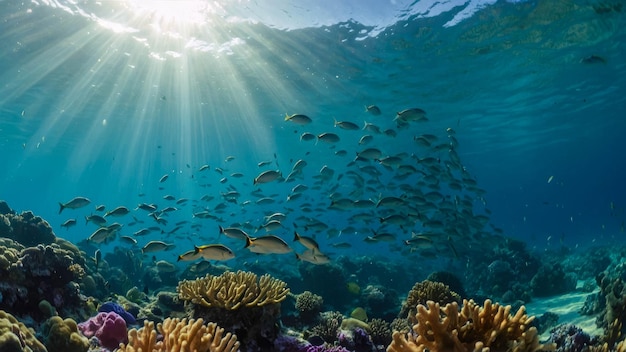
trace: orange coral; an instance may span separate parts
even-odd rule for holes
[[[515,315],[510,315],[511,307],[492,304],[491,300],[486,300],[483,308],[472,301],[463,300],[463,307],[460,312],[457,302],[450,303],[441,309],[439,304],[432,301],[427,301],[427,306],[417,305],[416,323],[413,327],[413,332],[406,335],[400,332],[394,332],[392,342],[386,351],[391,352],[407,352],[442,351],[459,352],[476,351],[487,352],[491,350],[500,351],[526,352],[544,350],[553,350],[556,346],[552,344],[543,345],[539,343],[537,329],[528,325],[535,317],[528,317],[523,306],[519,309]]]
[[[131,329],[128,334],[129,340],[128,345],[120,344],[119,352],[181,352],[186,351],[209,352],[233,352],[237,351],[240,345],[235,334],[228,333],[224,334],[224,329],[213,323],[203,324],[203,319],[197,319],[183,320],[167,318],[162,324],[158,324],[157,329],[163,336],[163,341],[157,341],[157,332],[154,328],[154,323],[149,321],[144,321],[144,327],[140,329]]]

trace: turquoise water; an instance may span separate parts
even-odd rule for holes
[[[440,192],[451,200],[470,197],[473,215],[489,216],[489,225],[462,233],[437,232],[435,257],[454,258],[447,246],[452,241],[459,250],[459,263],[468,260],[467,243],[489,242],[489,236],[505,236],[522,239],[538,250],[624,242],[626,187],[625,140],[626,22],[618,2],[497,2],[466,14],[468,3],[440,11],[422,1],[389,9],[359,4],[339,8],[284,5],[282,11],[263,4],[226,4],[192,21],[173,17],[175,10],[136,9],[126,3],[74,4],[67,2],[16,3],[0,1],[0,39],[4,48],[0,54],[0,197],[16,210],[31,210],[49,221],[59,236],[78,242],[87,238],[97,227],[82,220],[101,204],[108,210],[125,205],[142,224],[135,224],[131,215],[111,220],[125,224],[119,235],[130,235],[143,227],[158,225],[142,210],[132,210],[141,202],[177,207],[160,229],[169,233],[178,221],[187,221],[173,234],[155,232],[139,239],[139,247],[153,239],[177,243],[176,250],[158,255],[171,260],[194,245],[221,242],[231,245],[242,258],[229,262],[234,268],[251,258],[234,239],[218,238],[218,226],[245,225],[253,236],[266,214],[285,212],[284,228],[274,233],[291,243],[293,229],[315,238],[332,259],[342,255],[383,254],[392,261],[417,258],[403,243],[415,233],[433,230],[414,220],[412,226],[381,225],[378,218],[392,214],[417,215],[408,207],[337,210],[330,207],[333,197],[370,200],[429,191],[418,182],[430,172],[416,158],[433,157],[449,161],[449,148],[436,151],[415,144],[414,136],[434,133],[442,143],[449,143],[447,127],[456,131],[457,153],[469,179],[475,180],[480,191],[450,189],[442,178]],[[402,163],[422,170],[397,180],[398,167],[386,168],[376,161],[351,163],[359,150],[375,146],[386,156],[402,155]],[[263,170],[280,170],[285,178],[299,158],[307,162],[300,179],[253,186],[252,181]],[[412,122],[402,130],[393,121],[397,112],[411,108],[425,109],[429,122]],[[349,131],[334,127],[334,119],[352,121],[362,127],[365,121],[396,132],[395,137],[364,130]],[[336,144],[299,140],[302,133],[335,133],[342,139]],[[58,204],[78,196],[89,197],[91,205],[59,212]],[[313,121],[304,127],[284,120],[285,114],[307,114]],[[426,212],[433,220],[451,221],[438,202]],[[364,240],[374,232],[391,232],[396,239],[371,243]],[[316,177],[326,164],[335,174],[315,188]],[[296,184],[309,186],[298,199],[286,200]],[[221,194],[235,190],[242,195],[234,202],[226,202]],[[355,183],[348,171],[362,175],[372,188]],[[382,110],[380,117],[365,112],[364,106],[374,104]],[[206,210],[219,219],[199,219],[191,214]],[[357,167],[370,166],[382,173],[377,179]],[[162,198],[167,194],[190,201],[177,205]],[[79,224],[67,230],[59,226],[69,218],[76,218]],[[374,137],[366,147],[357,143],[365,133]],[[304,229],[319,220],[328,228]],[[269,197],[273,204],[255,204],[262,197]],[[460,179],[461,169],[452,169],[453,177]],[[354,214],[366,214],[358,220],[350,220]],[[345,241],[351,248],[335,248]],[[204,194],[215,198],[202,202]]]

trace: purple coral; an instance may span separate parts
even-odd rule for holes
[[[114,302],[105,302],[99,307],[99,312],[114,312],[121,316],[125,320],[126,324],[135,324],[136,320],[134,316],[130,313],[125,310],[122,306]]]
[[[93,336],[97,337],[101,345],[112,350],[118,347],[120,343],[128,343],[126,322],[121,316],[114,312],[99,312],[96,316],[89,319],[88,321],[78,324],[78,328],[85,336],[90,338]]]

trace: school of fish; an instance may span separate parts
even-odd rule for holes
[[[430,130],[426,112],[419,108],[410,108],[397,112],[394,118],[386,118],[378,106],[368,105],[364,113],[368,119],[334,119],[321,132],[312,127],[315,119],[301,113],[286,115],[282,123],[296,127],[294,143],[309,144],[321,156],[314,158],[308,151],[287,166],[279,165],[279,158],[275,152],[272,159],[263,160],[242,170],[229,170],[228,165],[237,155],[226,156],[223,165],[188,165],[200,189],[212,187],[211,191],[199,197],[190,198],[166,193],[173,174],[166,173],[153,183],[163,194],[162,198],[133,205],[97,206],[85,218],[85,223],[95,225],[95,230],[85,239],[96,246],[116,241],[146,254],[180,249],[171,256],[171,262],[226,261],[247,253],[266,256],[291,254],[294,259],[320,265],[332,262],[333,252],[348,253],[356,242],[388,247],[390,251],[406,256],[461,258],[478,249],[489,237],[502,235],[502,230],[491,225],[483,190],[461,161],[455,130],[450,127],[442,131]],[[60,204],[59,214],[89,206],[91,199],[79,196]],[[163,270],[176,270],[170,261],[157,261],[156,266]],[[405,144],[404,151],[388,154],[390,144]],[[77,225],[77,219],[69,218],[61,226],[67,228]],[[177,247],[183,238],[191,244],[186,249]]]

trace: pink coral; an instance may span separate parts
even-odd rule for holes
[[[108,348],[112,350],[118,347],[120,343],[128,343],[126,321],[119,315],[113,312],[101,312],[85,322],[78,324],[79,330],[87,337],[96,336],[100,342],[101,346]]]

